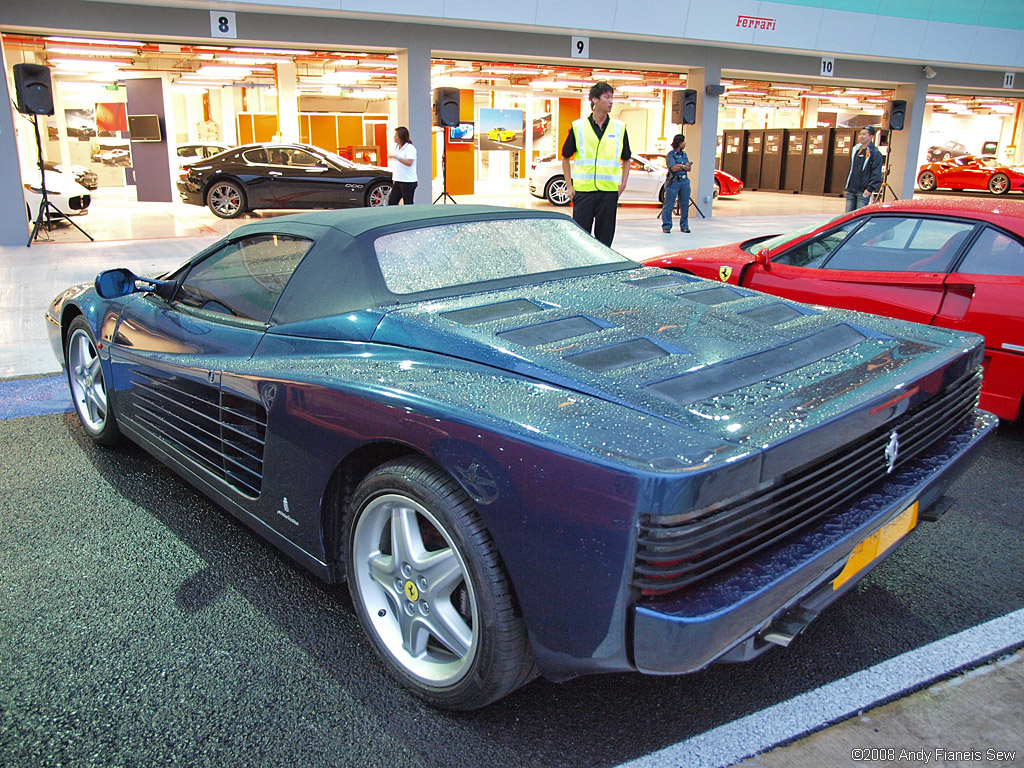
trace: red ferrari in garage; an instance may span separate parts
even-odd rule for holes
[[[1007,193],[1012,190],[1019,191],[1024,190],[1024,168],[1008,167],[993,156],[982,156],[966,155],[941,162],[929,163],[921,166],[917,179],[917,186],[923,191],[930,191],[940,188],[986,191],[999,195]]]
[[[905,200],[867,207],[819,225],[784,235],[759,237],[735,244],[687,251],[649,259],[645,265],[673,269],[807,303],[863,311],[985,336],[985,371],[980,406],[1009,421],[1018,419],[1024,389],[1024,201],[944,200]],[[742,301],[748,294],[740,288],[723,293],[722,301]],[[800,316],[779,314],[778,323],[799,323]]]

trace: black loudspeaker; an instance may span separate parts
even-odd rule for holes
[[[680,124],[694,124],[696,120],[697,91],[692,89],[687,89],[680,91],[674,91],[672,99],[672,122]]]
[[[54,106],[51,85],[50,71],[48,67],[40,65],[25,63],[20,63],[13,66],[13,76],[15,85],[17,108],[19,112],[25,114],[54,115]]]
[[[460,94],[458,89],[441,87],[433,90],[433,103],[432,107],[433,125],[446,127],[451,126],[458,126],[460,122]]]
[[[904,100],[892,100],[889,106],[886,123],[884,127],[890,130],[902,130],[904,127],[907,102]]]

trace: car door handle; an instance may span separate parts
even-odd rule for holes
[[[282,172],[274,171],[270,171],[269,170],[268,175],[273,176],[282,176],[283,174]]]
[[[327,171],[327,168],[317,167],[306,168],[306,173],[323,173]]]

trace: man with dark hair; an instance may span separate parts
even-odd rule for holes
[[[876,130],[873,126],[868,126],[860,130],[858,148],[853,152],[850,170],[845,188],[846,194],[846,213],[867,206],[871,196],[881,188],[883,159],[881,152],[873,143]]]
[[[562,167],[569,197],[573,202],[573,219],[600,241],[609,247],[614,237],[618,199],[627,184],[631,156],[625,124],[610,117],[613,100],[613,88],[604,81],[595,84],[590,90],[591,116],[574,121],[562,148]]]

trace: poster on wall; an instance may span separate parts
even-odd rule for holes
[[[522,151],[525,147],[524,125],[524,110],[514,109],[497,109],[485,108],[480,110],[479,131],[479,149],[486,150]]]
[[[96,130],[95,113],[93,109],[87,108],[64,109],[67,130],[67,134],[69,138],[86,141],[96,136]]]
[[[95,103],[95,118],[97,134],[100,137],[115,137],[128,130],[128,124],[126,107],[125,103]]]

